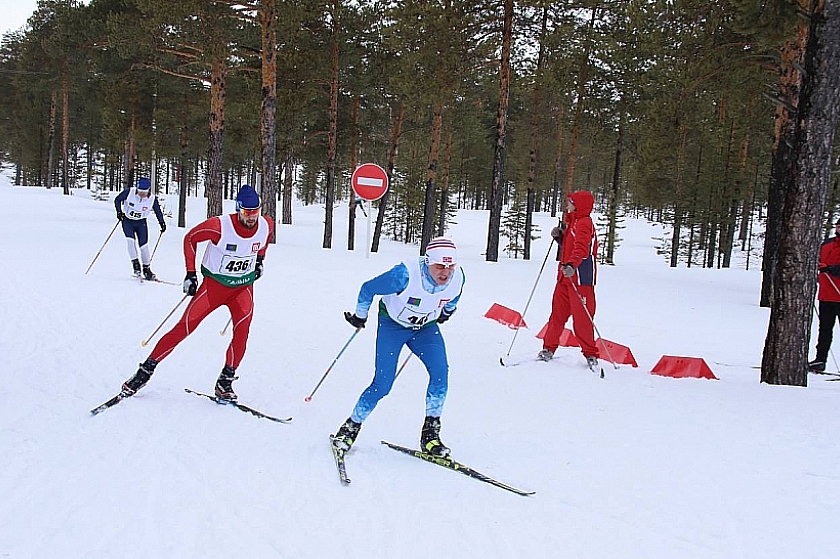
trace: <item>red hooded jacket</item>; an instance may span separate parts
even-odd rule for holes
[[[558,280],[562,277],[562,264],[570,263],[577,269],[578,285],[595,285],[597,273],[596,259],[598,248],[598,243],[594,225],[590,215],[594,206],[594,197],[589,191],[576,191],[568,196],[575,205],[575,210],[566,214],[564,218],[567,226],[562,242],[560,266],[558,270]]]
[[[840,277],[826,271],[819,273],[818,280],[818,300],[823,301],[840,302]],[[835,235],[834,237],[825,241],[822,245],[820,250],[819,267],[821,269],[831,266],[840,265],[840,236]]]

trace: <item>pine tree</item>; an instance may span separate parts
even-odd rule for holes
[[[526,228],[527,206],[522,196],[515,196],[512,204],[504,213],[501,220],[501,226],[500,233],[509,241],[503,250],[510,256],[517,260],[520,255],[524,255]],[[535,233],[539,232],[539,226],[534,225],[532,227],[531,241],[537,240],[541,237]]]

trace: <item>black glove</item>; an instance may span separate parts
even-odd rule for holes
[[[352,313],[348,312],[344,312],[345,320],[353,326],[358,329],[364,328],[367,318],[361,318]]]
[[[451,310],[453,311],[448,311],[444,308],[443,308],[438,318],[437,319],[437,324],[441,324],[447,321],[457,309],[458,308]]]
[[[261,278],[263,274],[264,268],[263,259],[264,261],[264,256],[257,256],[256,260],[255,273],[255,281]]]
[[[840,277],[840,265],[830,265],[832,266],[826,266],[823,270],[834,276]]]
[[[190,296],[195,296],[198,286],[197,276],[196,272],[187,272],[185,279],[183,283],[183,292]]]
[[[125,215],[121,210],[117,210],[117,217],[118,221],[122,221],[124,220],[126,216]]]
[[[165,222],[160,222],[160,233],[162,234],[166,231],[167,227]]]
[[[562,273],[564,277],[569,278],[574,275],[575,271],[575,267],[570,263],[566,263],[561,266]]]
[[[566,222],[562,222],[559,226],[552,228],[550,233],[554,240],[560,242],[561,238],[565,233],[567,229],[568,225]]]

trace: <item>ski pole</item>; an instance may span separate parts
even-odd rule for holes
[[[408,356],[406,358],[401,365],[397,371],[395,375],[395,381],[400,374],[406,366],[408,362],[411,358],[413,354],[413,352],[409,352]]]
[[[828,272],[825,272],[825,275],[834,289],[837,294],[840,295],[840,291]],[[830,347],[829,349],[836,367],[838,367],[837,360],[832,349]],[[816,311],[816,305],[815,308]],[[832,328],[833,330],[833,325]]]
[[[223,330],[220,331],[220,335],[224,336],[229,326],[231,325],[232,321],[232,317],[230,317]]]
[[[593,317],[586,306],[585,302],[578,289],[574,281],[569,278],[575,292],[593,327],[599,338],[604,349],[607,354],[608,358],[616,370],[618,366],[613,359],[609,350],[594,321]],[[603,379],[603,370],[602,368],[601,373]]]
[[[360,331],[361,327],[355,329],[353,333],[330,365],[325,372],[311,393],[305,398],[305,402],[310,402],[312,398],[336,363],[349,345]]]
[[[163,233],[161,233],[158,238],[155,245],[151,255],[150,257],[149,264],[150,264],[153,259],[157,249],[161,240],[162,236]]]
[[[176,305],[163,320],[160,324],[149,337],[149,338],[141,342],[141,346],[146,347],[151,339],[153,338],[171,316],[190,295],[186,294]]]
[[[553,246],[553,240],[549,247],[531,291],[522,314],[521,313],[522,320],[526,314],[544,269]],[[505,357],[509,356],[519,332],[519,325],[517,325],[513,338]],[[503,364],[504,357],[499,360]]]
[[[100,255],[102,251],[107,244],[120,223],[118,220],[114,227],[97,253],[85,272],[85,276],[89,271],[93,265]]]

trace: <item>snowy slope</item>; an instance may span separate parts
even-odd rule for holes
[[[629,219],[614,267],[600,267],[596,322],[604,337],[631,347],[640,367],[604,365],[606,379],[591,375],[577,349],[562,349],[554,361],[503,369],[498,362],[511,343],[513,331],[482,316],[493,302],[522,310],[547,250],[546,237],[534,244],[534,260],[483,261],[487,213],[461,211],[452,232],[468,278],[459,312],[443,327],[451,362],[450,393],[443,418],[443,437],[458,459],[489,475],[537,494],[524,498],[397,453],[379,444],[382,439],[414,447],[423,420],[424,370],[415,358],[365,425],[347,464],[352,486],[340,487],[326,439],[348,415],[372,375],[374,328],[366,328],[348,348],[310,404],[303,402],[352,332],[341,313],[353,308],[360,282],[417,253],[417,246],[384,241],[380,254],[365,255],[366,220],[357,220],[357,252],[345,251],[346,206],[336,207],[337,234],[332,251],[321,249],[323,207],[295,207],[295,225],[279,227],[279,243],[268,250],[265,276],[255,286],[256,308],[247,352],[236,387],[242,401],[269,413],[295,416],[291,426],[271,423],[184,393],[185,387],[209,392],[224,362],[226,309],[218,310],[159,367],[150,384],[134,397],[94,418],[88,411],[114,394],[149,352],[140,345],[183,297],[179,287],[133,281],[121,231],[117,231],[88,275],[83,274],[115,223],[112,203],[92,201],[84,190],[65,198],[59,190],[13,187],[0,176],[0,255],[6,266],[0,300],[0,369],[4,386],[0,396],[0,558],[323,558],[417,558],[434,554],[465,558],[835,558],[840,556],[836,527],[840,512],[840,383],[813,377],[809,389],[760,385],[758,372],[768,313],[757,306],[760,271],[670,268],[654,251],[660,227]],[[556,264],[549,260],[511,354],[535,354],[542,345],[533,337],[548,317]],[[721,381],[663,379],[648,372],[662,354],[704,357]],[[180,230],[171,223],[152,264],[159,277],[180,283],[184,272]],[[190,199],[189,225],[199,222],[205,212],[201,199]],[[536,221],[546,233],[554,220],[540,213]]]

